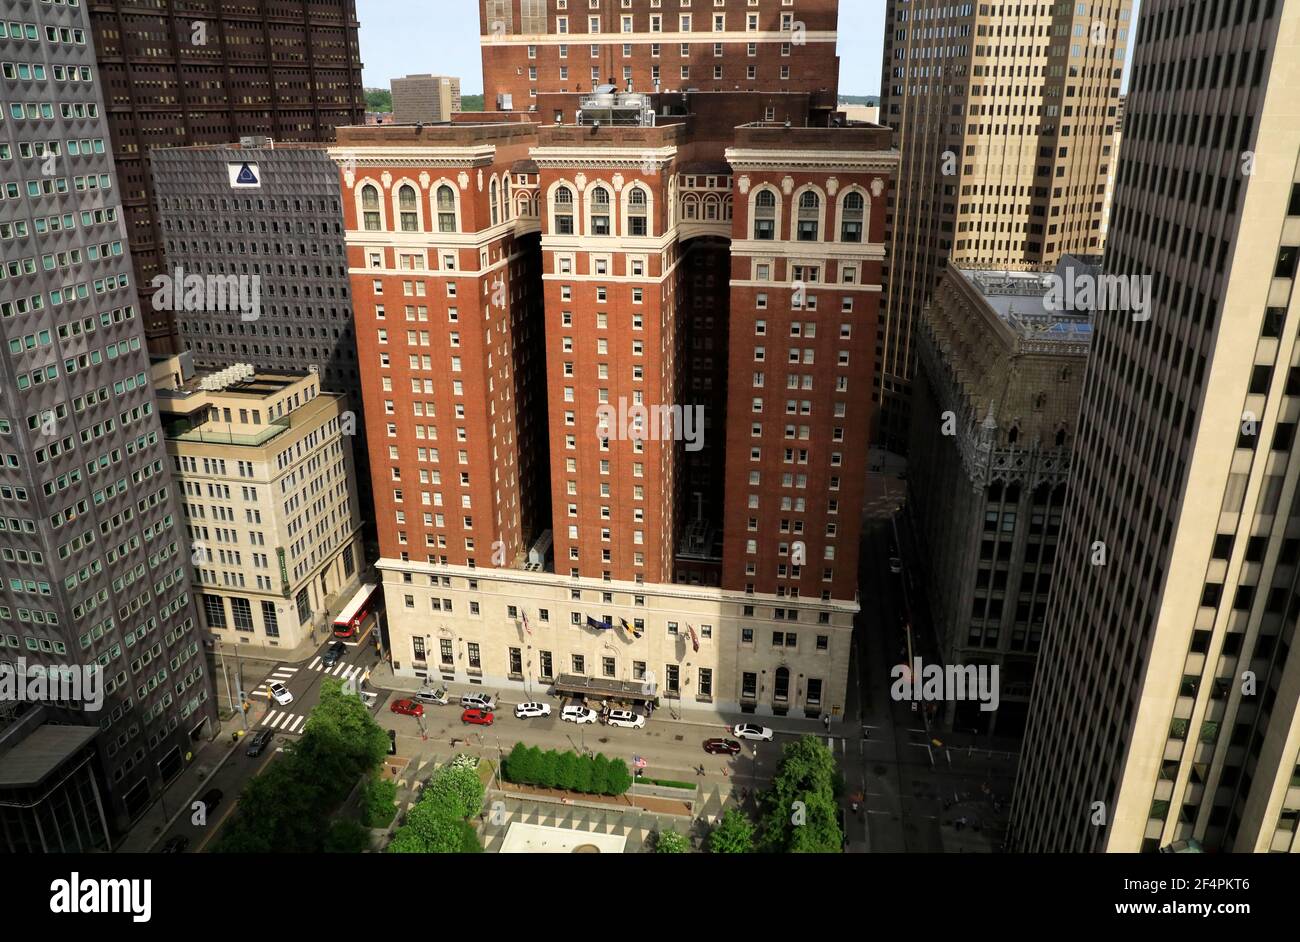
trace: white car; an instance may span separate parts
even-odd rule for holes
[[[514,713],[517,718],[531,718],[542,717],[551,715],[552,710],[549,704],[537,702],[529,702],[516,705]]]
[[[755,724],[742,723],[733,727],[732,734],[738,739],[761,741],[773,741],[773,729]]]
[[[606,717],[606,724],[613,727],[630,728],[643,728],[646,724],[646,716],[626,710],[611,710]]]
[[[269,686],[270,695],[278,705],[287,705],[293,702],[293,695],[282,683],[276,682],[272,682]]]
[[[562,712],[562,720],[573,722],[579,724],[592,724],[596,723],[598,719],[598,715],[595,711],[583,706],[577,705],[565,706]]]
[[[903,568],[901,559],[897,557],[891,557],[889,560],[889,568],[891,573],[896,574],[901,573]]]

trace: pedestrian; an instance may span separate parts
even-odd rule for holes
[[[830,724],[830,719],[829,715],[823,715],[823,723],[825,728],[827,732],[829,732]]]

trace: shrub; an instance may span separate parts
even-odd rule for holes
[[[571,752],[559,753],[553,750],[543,753],[535,747],[527,747],[518,742],[504,761],[503,776],[507,781],[549,788],[559,788],[586,794],[618,795],[625,793],[633,781],[626,764],[622,759],[611,760],[602,754],[590,757]],[[683,787],[695,788],[682,782]]]
[[[570,751],[562,754],[558,757],[557,766],[556,787],[567,790],[577,790],[578,768],[583,762],[576,753]]]
[[[591,763],[591,776],[589,786],[589,794],[607,794],[609,775],[609,760],[602,753],[595,756]]]
[[[557,786],[559,771],[559,754],[553,750],[549,750],[541,755],[537,770],[535,774],[536,784],[545,788],[552,788]]]
[[[632,783],[632,777],[625,762],[621,758],[611,760],[609,767],[604,795],[621,795],[629,789]]]
[[[370,835],[363,825],[351,819],[339,819],[334,822],[325,838],[324,849],[325,853],[361,853],[369,848]]]
[[[689,849],[689,844],[686,838],[682,835],[670,830],[662,830],[657,832],[656,843],[656,853],[687,853]]]

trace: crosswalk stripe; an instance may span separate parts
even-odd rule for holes
[[[357,666],[350,666],[345,672],[343,676],[346,681],[352,679],[361,669]]]
[[[316,656],[310,664],[309,663],[308,669],[315,670],[320,670],[319,664],[320,665],[322,660],[320,656]]]
[[[299,715],[294,718],[293,722],[287,729],[287,731],[296,733],[305,720],[306,716]]]
[[[279,715],[279,711],[270,711],[264,719],[263,718],[262,726],[267,726],[271,724],[273,718]]]
[[[279,729],[291,718],[291,714],[284,713],[272,724],[272,728]]]

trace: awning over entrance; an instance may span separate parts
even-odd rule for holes
[[[639,702],[651,702],[657,697],[657,685],[636,681],[626,681],[607,678],[596,678],[579,675],[562,674],[553,682],[557,692],[597,699],[608,699]]]

